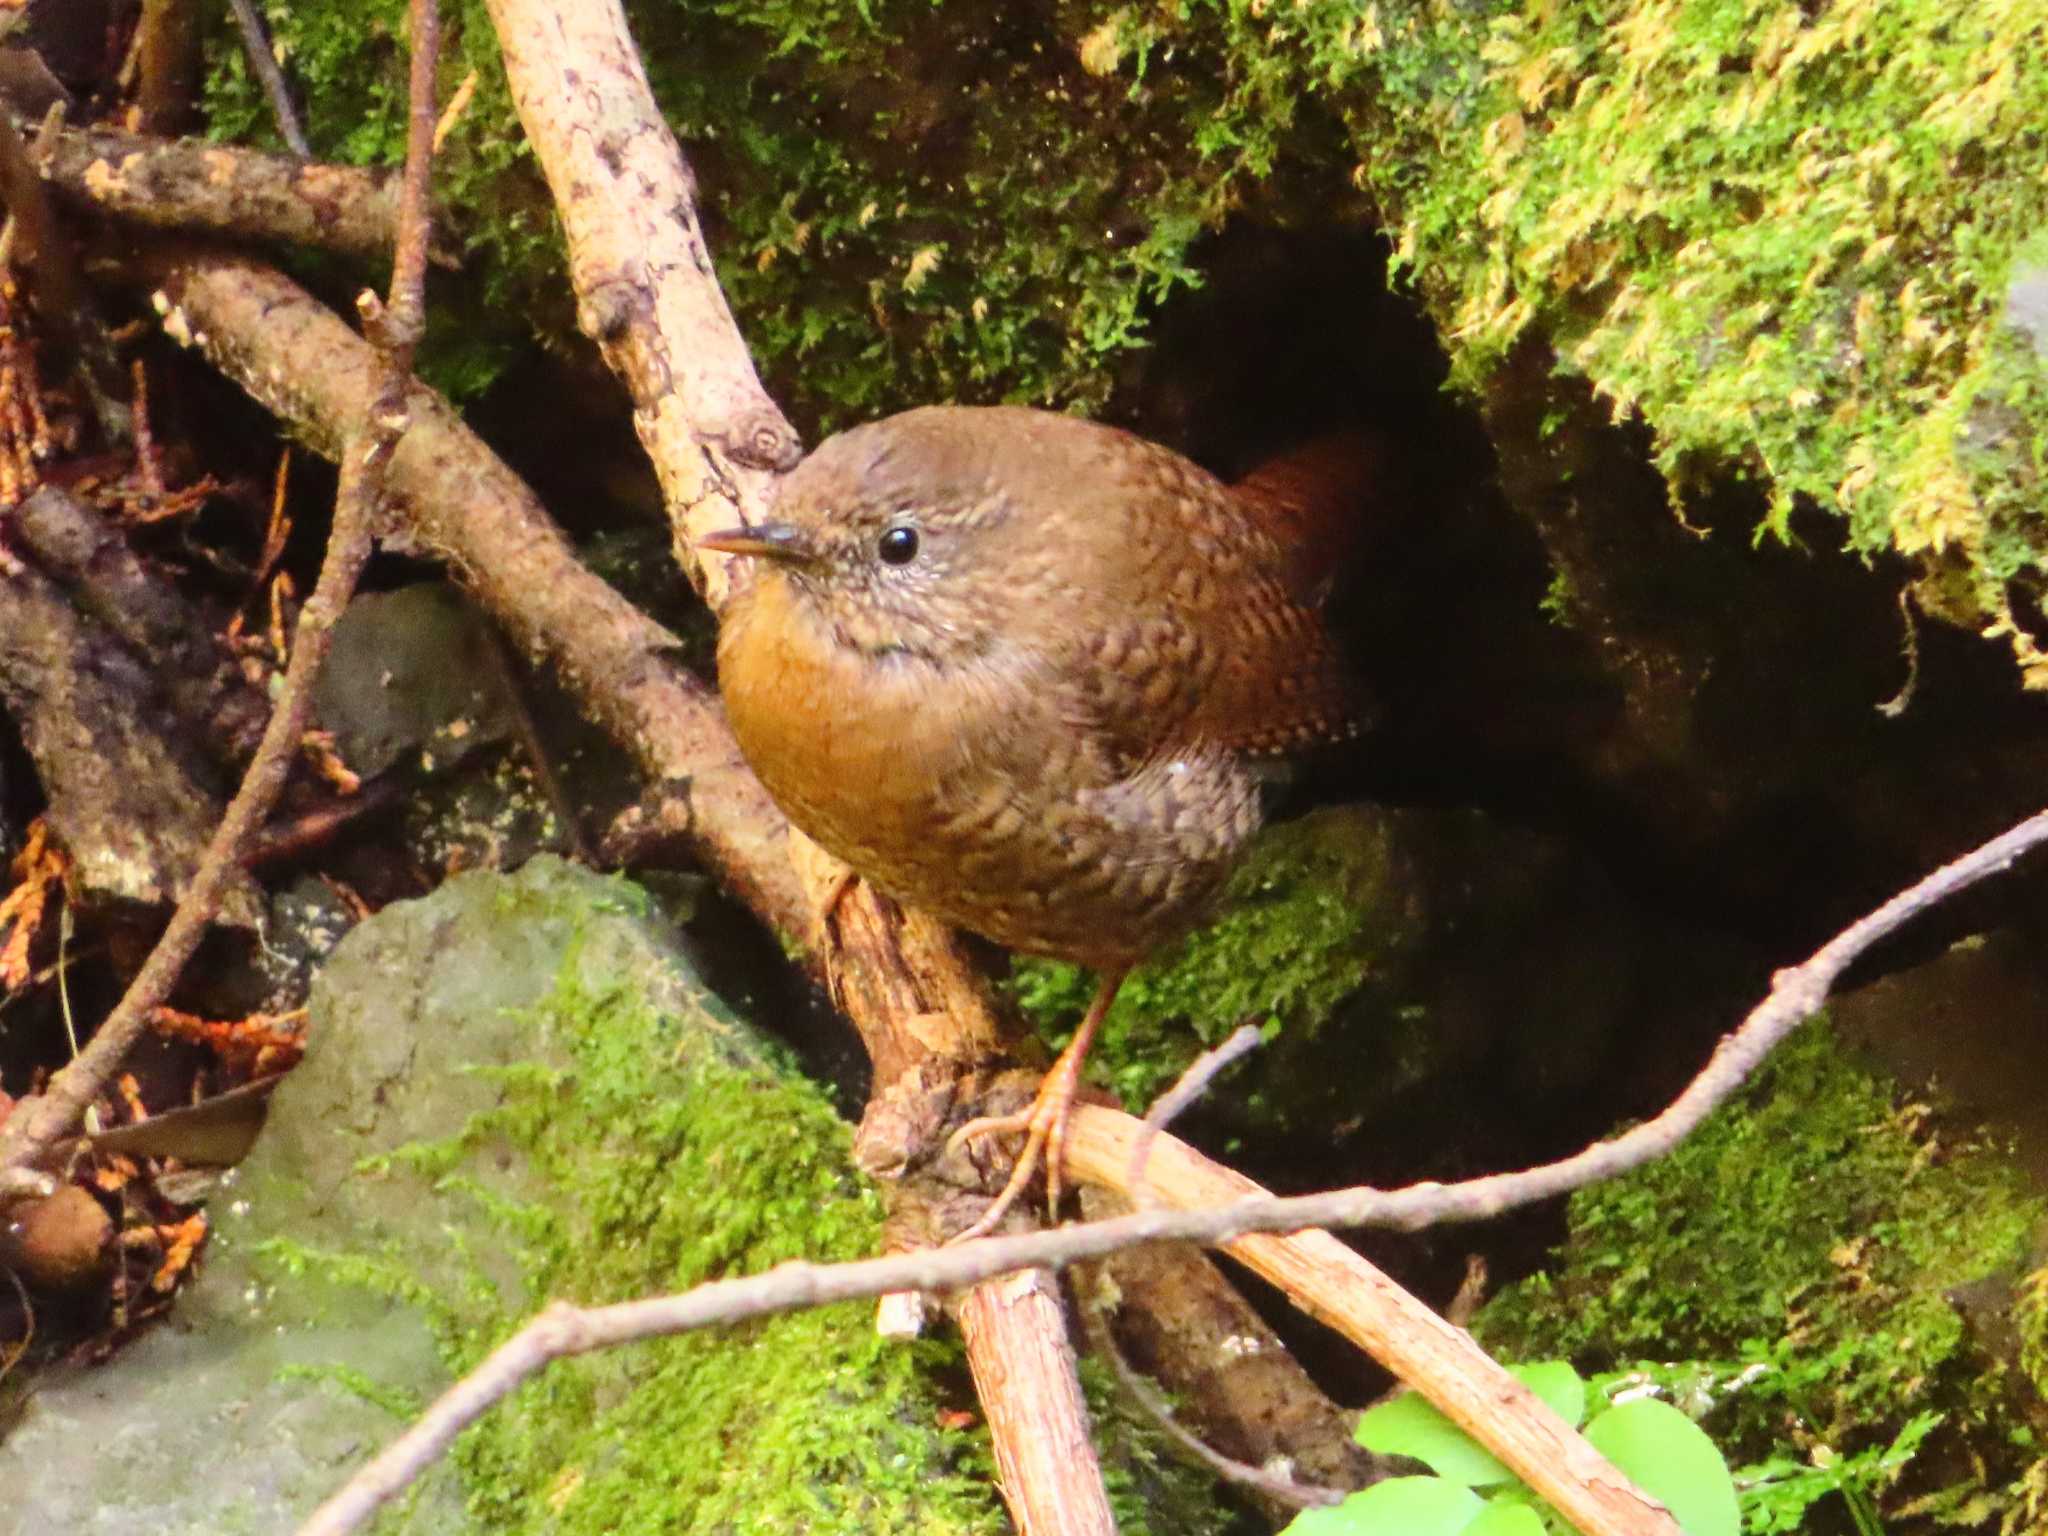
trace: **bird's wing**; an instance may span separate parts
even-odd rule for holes
[[[1277,753],[1350,736],[1361,727],[1365,713],[1362,691],[1328,631],[1326,606],[1338,573],[1354,548],[1375,465],[1371,454],[1354,439],[1322,440],[1264,466],[1234,486],[1215,490],[1228,504],[1210,511],[1204,525],[1226,530],[1212,553],[1220,577],[1195,598],[1207,616],[1201,626],[1217,653],[1212,676],[1191,721],[1197,736],[1246,753]]]

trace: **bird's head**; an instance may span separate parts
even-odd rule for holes
[[[828,439],[782,482],[769,521],[700,537],[699,547],[748,558],[759,566],[753,579],[787,582],[792,596],[840,644],[871,655],[916,657],[942,666],[983,655],[1014,627],[1020,603],[1032,588],[1034,544],[1042,566],[1044,529],[1034,530],[1013,496],[1014,466],[988,442],[992,412],[941,406],[912,411]]]

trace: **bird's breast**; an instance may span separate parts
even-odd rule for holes
[[[1105,966],[1130,964],[1191,923],[1213,895],[1257,822],[1256,791],[1235,761],[1223,755],[1161,756],[1125,767],[1023,653],[950,669],[914,656],[869,654],[841,644],[825,619],[772,574],[728,608],[719,649],[721,684],[736,737],[758,776],[795,824],[873,883],[905,902],[1015,948]]]
[[[918,675],[922,664],[908,657],[877,657],[842,646],[781,577],[770,575],[741,597],[726,618],[719,645],[720,684],[734,731],[748,760],[778,803],[809,836],[874,879],[932,825],[934,792],[956,771],[963,733],[950,724],[938,678]]]

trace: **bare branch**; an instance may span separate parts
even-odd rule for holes
[[[619,5],[610,0],[489,0],[516,108],[562,215],[581,328],[596,341],[633,398],[637,428],[663,486],[680,559],[715,605],[720,592],[702,579],[689,543],[691,533],[758,518],[771,473],[791,468],[802,454],[798,436],[760,385],[752,359],[718,284],[699,218],[694,178],[656,104]]]
[[[1058,1284],[1051,1271],[1030,1268],[973,1286],[958,1298],[955,1312],[997,1460],[997,1486],[1020,1532],[1056,1536],[1117,1536],[1102,1477],[1093,1474],[1096,1460]]]
[[[295,244],[366,258],[384,258],[393,249],[397,182],[388,172],[298,159],[195,139],[157,139],[101,128],[47,131],[37,143],[37,166],[44,181],[65,204],[159,229]]]
[[[289,88],[278,63],[262,19],[255,7],[254,0],[229,0],[243,39],[245,54],[268,99],[277,128],[289,147],[300,159],[311,159],[311,150],[299,121]]]
[[[1153,1139],[1202,1094],[1222,1071],[1258,1046],[1262,1037],[1257,1027],[1245,1024],[1219,1045],[1199,1055],[1168,1090],[1157,1099],[1144,1116],[1143,1130],[1134,1143],[1131,1162],[1123,1183],[1132,1190],[1143,1190],[1145,1165]]]

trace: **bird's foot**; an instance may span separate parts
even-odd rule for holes
[[[1025,1144],[1002,1191],[974,1223],[950,1239],[950,1243],[965,1242],[990,1233],[1027,1187],[1043,1156],[1046,1165],[1048,1215],[1056,1216],[1061,1193],[1061,1178],[1067,1122],[1077,1094],[1084,1051],[1078,1053],[1070,1046],[1053,1065],[1030,1108],[1010,1115],[980,1117],[959,1127],[948,1140],[947,1153],[957,1151],[969,1142],[991,1134],[1025,1133]]]

